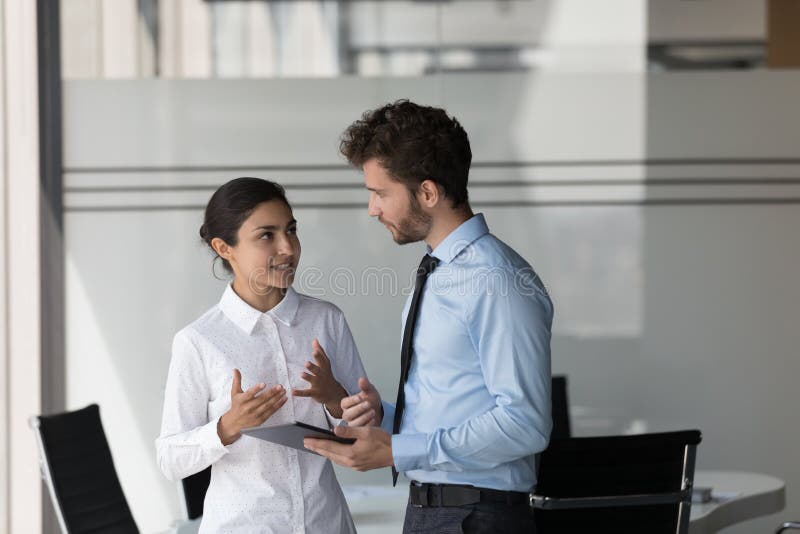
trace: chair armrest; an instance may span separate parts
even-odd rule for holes
[[[785,522],[776,532],[776,534],[780,534],[787,530],[800,530],[800,522]]]
[[[621,506],[654,505],[661,504],[670,504],[683,502],[691,503],[691,488],[677,492],[654,494],[608,496],[575,498],[562,498],[542,496],[535,494],[531,494],[531,504],[533,508],[549,510],[588,508],[599,508]]]

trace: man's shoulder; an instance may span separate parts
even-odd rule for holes
[[[489,233],[476,240],[463,250],[456,260],[467,267],[485,268],[486,267],[502,269],[512,273],[518,270],[532,270],[531,264],[510,246],[493,234]]]
[[[493,234],[489,233],[474,242],[464,251],[465,255],[463,262],[474,274],[486,279],[495,281],[502,280],[513,284],[513,287],[525,289],[527,292],[538,293],[546,297],[547,291],[543,282],[530,263],[509,245]]]

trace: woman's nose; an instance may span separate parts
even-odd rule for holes
[[[278,248],[277,250],[279,254],[288,256],[296,254],[296,249],[294,241],[288,236],[283,236],[278,239]]]

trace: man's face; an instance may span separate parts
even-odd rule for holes
[[[371,159],[364,163],[363,169],[366,187],[370,193],[368,208],[369,215],[377,218],[390,231],[395,242],[401,245],[419,241],[425,239],[429,233],[432,225],[432,217],[424,212],[416,199],[404,184],[392,179],[387,171],[380,164],[377,159]]]

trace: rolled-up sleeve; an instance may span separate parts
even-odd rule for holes
[[[212,464],[228,453],[228,449],[222,443],[217,432],[217,418],[209,422],[208,413],[209,388],[199,352],[188,336],[187,332],[181,331],[173,339],[172,354],[165,391],[161,430],[160,435],[155,442],[158,464],[165,476],[170,480],[177,481],[200,471]]]

